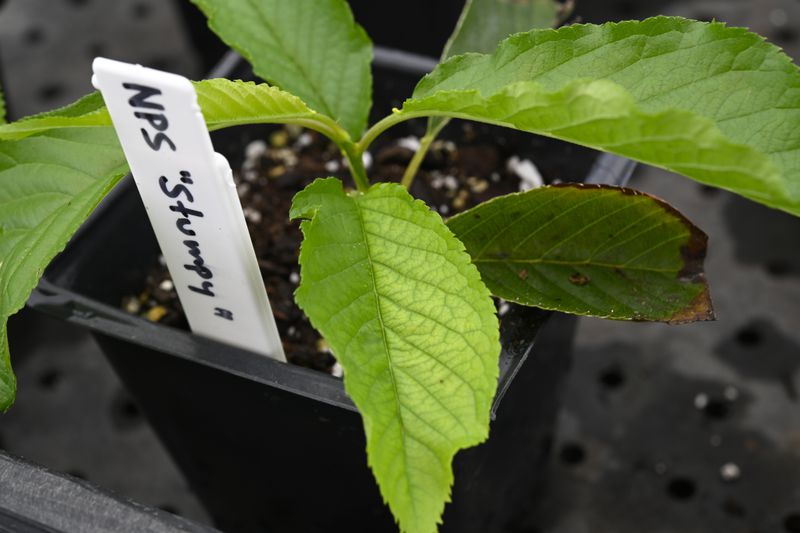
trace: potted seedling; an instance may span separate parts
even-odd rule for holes
[[[275,474],[249,486],[247,508],[287,489],[273,483],[290,483],[296,455],[279,444],[282,433],[302,434],[312,425],[326,425],[332,440],[318,443],[327,465],[291,487],[329,487],[327,496],[341,512],[317,516],[314,501],[305,502],[306,516],[289,518],[319,527],[379,528],[381,507],[370,507],[378,494],[349,490],[349,476],[362,477],[364,436],[346,423],[357,415],[346,409],[351,399],[363,421],[368,464],[383,498],[403,531],[435,531],[453,486],[452,462],[457,450],[478,445],[504,425],[489,420],[498,386],[500,339],[493,295],[529,307],[622,320],[655,320],[678,324],[714,317],[702,268],[706,236],[666,203],[632,189],[562,183],[497,197],[446,220],[408,193],[425,153],[451,118],[483,122],[547,136],[659,166],[794,214],[800,213],[797,152],[800,72],[780,50],[744,29],[669,17],[602,25],[581,25],[516,33],[488,52],[469,40],[495,2],[470,1],[444,57],[454,54],[421,80],[400,108],[366,128],[370,104],[370,41],[341,0],[276,2],[198,0],[214,32],[251,62],[255,73],[273,85],[216,79],[195,83],[198,99],[209,129],[256,123],[295,123],[327,136],[347,160],[353,190],[339,179],[321,177],[296,194],[288,216],[301,222],[300,280],[295,299],[324,338],[344,372],[344,389],[333,381],[241,350],[219,353],[220,346],[151,325],[130,333],[129,320],[102,307],[88,308],[88,298],[68,294],[69,320],[81,316],[109,335],[124,330],[137,345],[149,345],[156,336],[180,378],[209,384],[202,398],[174,383],[169,397],[202,406],[160,433],[168,445],[179,438],[182,423],[199,422],[228,394],[244,395],[253,401],[225,411],[230,421],[206,430],[209,441],[225,444],[225,431],[238,422],[255,426],[275,414],[267,429],[274,444],[253,452],[254,467]],[[67,107],[0,127],[2,166],[0,173],[0,304],[2,345],[7,347],[5,320],[25,303],[47,264],[128,169],[101,97],[95,93]],[[414,118],[429,118],[427,129],[401,183],[370,182],[363,155],[384,131]],[[492,439],[476,450],[495,448],[494,455],[472,455],[459,471],[452,509],[459,505],[461,491],[524,468],[524,449],[505,448]],[[481,506],[478,497],[449,524],[462,530],[497,530],[509,524],[494,519],[490,502],[479,519],[465,520]],[[146,363],[165,356],[128,347],[127,367],[150,379]],[[5,348],[0,388],[4,408],[13,401],[14,383]],[[280,511],[303,495],[294,492],[270,508],[266,524],[289,528]],[[241,481],[233,476],[207,481],[222,493]],[[120,241],[114,215],[99,229]],[[215,369],[235,367],[221,384],[210,377]],[[213,454],[191,459],[200,470],[215,460]],[[149,413],[173,408],[156,400],[143,408]],[[61,280],[80,275],[74,265],[61,269]],[[301,390],[303,408],[287,400]],[[510,409],[522,414],[531,406],[517,403]],[[498,497],[515,499],[510,484]],[[516,3],[499,2],[514,17]],[[124,274],[107,268],[97,278]],[[515,430],[515,418],[499,432]],[[44,296],[58,292],[45,283]]]

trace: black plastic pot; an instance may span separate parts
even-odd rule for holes
[[[366,463],[362,420],[344,391],[341,380],[320,372],[282,363],[179,330],[154,324],[121,311],[118,304],[126,294],[136,293],[159,251],[132,181],[128,178],[51,266],[29,302],[30,306],[92,330],[107,356],[219,527],[227,531],[393,531],[395,527]],[[515,306],[501,320],[501,370],[489,442],[456,455],[453,500],[446,508],[443,531],[509,532],[523,525],[541,487],[563,380],[569,368],[574,318]],[[409,93],[427,64],[405,55],[380,51],[375,69],[376,112],[382,113]],[[623,184],[631,173],[633,163],[605,155],[582,162],[590,170],[588,181]],[[243,143],[263,132],[244,130],[215,137],[215,146],[235,164]],[[525,135],[523,145],[564,151],[564,168],[574,168],[577,153],[588,152]],[[230,56],[222,73],[242,78],[242,64]]]

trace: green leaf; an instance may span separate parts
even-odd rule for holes
[[[571,82],[557,92],[548,92],[536,82],[521,82],[510,85],[488,98],[475,91],[443,91],[428,97],[406,101],[401,114],[411,117],[439,114],[483,121],[550,136],[622,155],[681,173],[705,183],[716,184],[724,183],[726,187],[768,204],[793,207],[787,196],[785,184],[767,157],[753,148],[731,142],[708,120],[686,111],[667,111],[653,115],[642,112],[623,88],[608,80]]]
[[[43,113],[26,117],[14,122],[0,125],[0,139],[7,140],[20,139],[39,132],[62,128],[110,127],[112,122],[99,92],[93,92],[66,106]]]
[[[263,83],[232,81],[225,79],[211,79],[194,83],[199,103],[209,129],[214,130],[232,126],[257,123],[295,123],[320,131],[337,140],[335,126],[330,119],[312,110],[299,98],[289,93]],[[112,127],[111,119],[99,92],[93,92],[68,106],[22,119],[13,123],[0,126],[0,139],[18,139],[40,132],[58,128]]]
[[[681,323],[713,319],[713,312],[703,269],[707,238],[705,234],[665,202],[640,192],[623,188],[571,184],[546,187],[493,199],[450,219],[447,225],[465,245],[486,284],[495,295],[521,304],[576,314],[623,320],[645,320]]]
[[[98,203],[127,171],[127,164],[99,93],[93,93],[69,106],[9,124],[0,125],[0,322],[5,336],[6,319],[22,307],[50,261],[64,246]],[[207,80],[196,84],[199,102],[210,129],[254,122],[290,122],[305,125],[327,133],[335,126],[331,120],[312,111],[294,96],[267,85],[219,80]],[[9,362],[8,345],[0,342],[0,410],[7,409],[14,400],[14,379]]]
[[[744,29],[677,18],[659,17],[640,22],[609,23],[601,26],[579,25],[515,35],[502,43],[492,55],[468,54],[450,59],[421,81],[400,115],[444,115],[498,123],[612,152],[681,173],[704,183],[727,189],[768,205],[800,215],[800,73],[791,60],[776,47]]]
[[[496,314],[488,292],[460,242],[450,232],[437,214],[408,194],[399,184],[376,184],[365,194],[345,194],[338,179],[317,180],[295,197],[290,217],[307,219],[300,225],[304,235],[300,258],[302,277],[295,299],[329,343],[344,370],[346,390],[362,413],[367,441],[368,460],[384,497],[405,532],[434,532],[453,482],[451,463],[456,450],[480,443],[487,437],[490,406],[496,387],[500,347]]]
[[[95,127],[76,130],[56,129],[16,141],[0,141],[0,326],[3,338],[0,349],[0,410],[5,410],[13,403],[14,381],[9,362],[8,345],[5,341],[7,318],[22,307],[38,281],[47,263],[64,247],[71,236],[88,216],[100,200],[128,170],[112,129]]]
[[[321,132],[336,142],[345,141],[346,134],[328,117],[312,110],[299,98],[289,93],[263,83],[257,84],[252,82],[232,81],[224,79],[213,79],[195,83],[199,104],[203,112],[208,128],[212,131],[223,128],[247,124],[280,123],[291,123],[301,125]]]
[[[559,23],[563,6],[554,0],[467,0],[455,29],[448,41],[441,56],[442,60],[453,56],[471,52],[480,53],[489,53],[494,51],[500,41],[513,34],[534,29],[551,28]]]
[[[357,139],[365,128],[371,102],[371,69],[372,49],[371,42],[362,27],[355,23],[348,4],[342,0],[192,0],[206,15],[211,29],[224,41],[247,59],[258,76],[300,97],[313,109],[338,121],[353,139]]]
[[[7,321],[6,317],[0,317],[3,321],[0,321],[0,412],[6,412],[13,403],[16,392],[16,380],[11,365],[9,355],[7,333]]]

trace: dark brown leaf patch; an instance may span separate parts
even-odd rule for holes
[[[584,286],[591,282],[588,276],[578,273],[573,273],[569,278],[570,283],[579,286]]]

